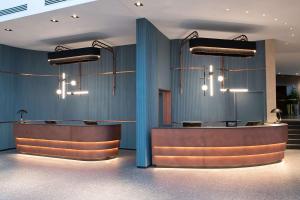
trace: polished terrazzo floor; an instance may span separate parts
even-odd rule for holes
[[[140,169],[135,167],[134,151],[122,151],[120,158],[105,161],[95,162],[74,161],[61,159],[22,155],[17,154],[12,151],[0,153],[0,200],[93,200],[148,200],[169,199],[188,200],[192,199],[203,200],[225,200],[229,199],[246,200],[300,200],[300,150],[288,150],[284,162],[267,166],[227,169],[160,169],[156,168]]]

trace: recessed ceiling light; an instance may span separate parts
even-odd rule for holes
[[[264,13],[261,15],[264,17],[267,15]]]
[[[59,22],[59,21],[55,19],[51,19],[50,21],[55,23]]]
[[[290,30],[294,30],[294,28],[292,27],[290,27]]]
[[[5,28],[4,30],[9,32],[13,31],[13,30],[9,28]]]
[[[290,35],[293,37],[295,37],[295,34],[293,33]]]
[[[278,21],[278,18],[274,18],[274,21]]]
[[[224,10],[229,11],[230,11],[230,8],[227,8]]]
[[[140,7],[144,6],[142,2],[140,1],[138,1],[134,3],[135,6]]]
[[[284,25],[287,25],[289,23],[285,22],[284,21]]]
[[[247,10],[244,12],[247,14],[249,14],[249,11]]]
[[[79,16],[75,14],[74,13],[71,17],[75,19],[78,19],[79,17]]]

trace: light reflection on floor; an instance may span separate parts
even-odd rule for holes
[[[120,157],[111,160],[87,162],[35,156],[15,154],[14,152],[4,152],[0,153],[0,200],[17,200],[21,199],[40,200],[59,200],[68,199],[72,200],[91,199],[123,200],[164,199],[205,199],[244,199],[248,200],[267,199],[277,200],[292,199],[300,199],[300,150],[288,150],[286,154],[286,159],[280,163],[264,166],[241,168],[211,169],[189,169],[167,168],[156,168],[140,169],[135,167],[134,151],[122,151]]]

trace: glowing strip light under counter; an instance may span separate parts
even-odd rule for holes
[[[153,149],[153,155],[162,156],[232,156],[253,155],[278,152],[284,151],[286,147],[286,143],[277,143],[275,144],[262,145],[248,146],[242,146],[214,147],[189,147],[167,146],[154,146]]]
[[[94,152],[101,152],[114,151],[118,151],[118,148],[103,149],[91,150],[87,150],[73,149],[59,148],[47,147],[41,146],[25,145],[21,145],[17,144],[16,146],[19,148],[21,147],[25,147],[33,149],[42,149],[57,150],[61,150],[67,152],[87,152],[85,153],[91,152],[89,153]]]
[[[252,148],[267,147],[278,146],[285,145],[285,143],[276,143],[274,144],[259,145],[245,146],[230,146],[214,147],[191,147],[175,146],[155,146],[152,148],[158,148],[165,149],[163,148],[170,149],[235,149]]]
[[[71,141],[55,140],[40,139],[26,138],[19,138],[19,137],[15,139],[18,141],[32,141],[49,142],[61,143],[74,144],[115,144],[115,143],[117,144],[121,141],[117,140],[105,141],[87,142]]]
[[[154,155],[154,157],[161,158],[179,158],[177,157],[184,158],[188,158],[186,159],[192,158],[197,159],[214,158],[218,159],[227,158],[243,158],[252,157],[268,155],[273,155],[282,154],[285,152],[283,151],[279,151],[281,152],[276,152],[260,154],[249,155],[245,155],[229,156],[172,156],[158,155]]]
[[[17,147],[18,152],[26,154],[41,156],[57,157],[60,158],[71,159],[89,161],[96,161],[109,159],[114,158],[118,155],[118,148],[105,149],[97,150],[87,150],[69,149],[59,148],[43,147],[39,146],[21,145],[16,145]]]
[[[238,167],[255,166],[276,163],[280,162],[284,157],[284,150],[279,152],[275,152],[262,154],[247,155],[225,156],[162,156],[158,155],[153,156],[153,163],[155,166],[170,167],[205,167],[203,168],[210,167]]]

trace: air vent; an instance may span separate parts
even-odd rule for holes
[[[0,10],[0,16],[8,15],[11,14],[27,10],[27,4],[23,4],[23,5],[18,6],[2,10]]]
[[[54,4],[66,1],[68,0],[45,0],[45,6]]]

